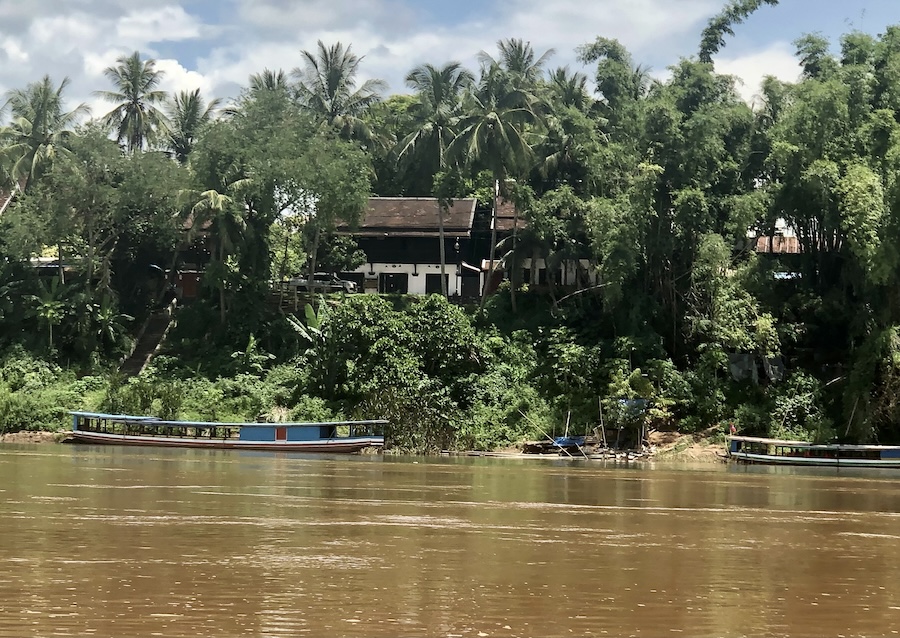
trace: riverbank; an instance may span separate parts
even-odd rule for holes
[[[723,442],[715,440],[718,433],[718,428],[710,428],[701,432],[690,434],[684,434],[677,432],[653,432],[649,435],[650,449],[647,453],[627,457],[631,460],[642,460],[715,463],[723,460]],[[0,435],[0,443],[23,444],[60,443],[67,437],[68,431],[20,431]],[[478,453],[479,455],[505,457],[509,456],[538,457],[543,455],[524,454],[520,448],[515,447],[491,452]],[[459,454],[474,454],[463,452]],[[621,452],[623,456],[628,452]]]
[[[718,425],[696,433],[690,434],[683,434],[676,431],[670,432],[651,432],[649,438],[653,460],[715,463],[724,461],[724,443],[721,439],[721,432]]]
[[[18,444],[27,443],[56,443],[61,442],[67,436],[68,431],[57,432],[45,431],[19,431],[0,434],[0,443],[14,443]]]
[[[569,447],[568,452],[575,458],[587,458],[599,460],[621,460],[638,461],[642,460],[710,463],[721,462],[724,458],[724,442],[720,426],[713,426],[699,432],[687,434],[676,431],[651,431],[647,440],[649,446],[645,446],[643,450],[615,450],[604,447],[597,442],[591,439],[580,447]],[[551,455],[565,456],[566,452],[556,448],[548,441],[526,443],[520,446],[493,452],[486,454],[496,456],[519,455],[525,457],[537,457]]]

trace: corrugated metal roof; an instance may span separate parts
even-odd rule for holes
[[[798,254],[801,252],[798,238],[794,236],[763,236],[757,238],[755,249],[757,253],[794,254]]]

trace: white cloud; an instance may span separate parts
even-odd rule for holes
[[[716,0],[680,0],[676,3],[659,0],[632,0],[625,2],[618,0],[602,0],[586,3],[579,0],[558,0],[554,2],[539,0],[506,0],[505,5],[508,9],[509,20],[492,25],[498,37],[525,37],[545,48],[554,46],[563,54],[579,45],[592,41],[598,36],[617,39],[634,52],[663,47],[674,36],[682,36],[718,9],[721,3]],[[680,55],[689,54],[693,51],[681,51]]]
[[[201,26],[197,19],[186,13],[182,7],[170,5],[150,10],[138,10],[121,17],[116,23],[116,40],[125,43],[134,43],[138,45],[144,45],[155,42],[188,40],[199,37],[201,33]]]
[[[196,71],[186,69],[175,59],[161,59],[156,61],[156,68],[164,73],[161,83],[161,89],[172,93],[200,89],[202,95],[209,96],[212,86],[210,78]]]
[[[70,15],[60,15],[37,18],[30,24],[28,41],[32,47],[52,47],[51,55],[66,55],[73,52],[77,52],[82,47],[90,48],[92,44],[102,39],[103,27],[102,22],[89,15],[80,13],[74,13]]]
[[[417,11],[400,2],[364,0],[237,0],[236,21],[241,23],[241,37],[227,37],[197,65],[217,90],[234,90],[235,83],[245,84],[248,76],[265,68],[280,68],[288,71],[301,64],[300,50],[315,50],[317,40],[352,44],[354,53],[366,56],[360,67],[360,80],[375,78],[386,80],[392,93],[405,92],[404,77],[411,68],[425,62],[440,64],[455,59],[474,71],[478,70],[477,53],[482,50],[495,54],[497,40],[513,37],[529,40],[539,54],[552,47],[557,50],[547,65],[579,67],[575,47],[592,41],[599,35],[618,38],[633,51],[638,62],[649,49],[670,61],[694,52],[682,50],[684,34],[720,8],[720,0],[679,0],[676,11],[668,0],[596,0],[590,4],[579,0],[499,0],[484,5],[477,15],[455,24],[417,24]]]
[[[6,56],[9,61],[15,64],[19,64],[27,62],[29,58],[28,53],[24,50],[20,41],[14,38],[8,37],[0,40],[0,48]]]
[[[344,30],[350,25],[368,25],[370,30],[377,33],[405,31],[417,27],[415,4],[397,0],[280,0],[236,0],[237,6],[235,24],[239,24],[251,31],[261,29],[266,35],[278,37],[287,36],[297,40],[315,40],[316,35],[327,31]]]
[[[92,82],[96,82],[103,77],[103,73],[106,68],[114,65],[116,59],[123,54],[120,50],[108,49],[101,52],[86,52],[83,57],[83,69],[85,74]]]
[[[767,76],[773,76],[785,82],[796,82],[800,76],[801,68],[799,63],[793,52],[793,47],[785,42],[777,42],[760,51],[734,57],[718,56],[715,60],[716,71],[721,74],[734,75],[741,80],[737,85],[737,89],[742,98],[749,104],[753,104],[759,100],[760,89],[762,80]]]
[[[391,93],[405,92],[404,77],[415,65],[457,60],[477,72],[477,55],[482,49],[494,55],[498,39],[514,37],[529,40],[539,54],[552,47],[557,51],[547,64],[581,69],[574,49],[600,36],[616,38],[632,51],[636,63],[651,64],[657,76],[680,57],[694,54],[702,23],[721,8],[721,0],[594,0],[586,4],[583,0],[487,0],[473,13],[454,22],[430,16],[428,6],[413,0],[163,0],[157,5],[139,5],[132,0],[0,0],[0,20],[4,25],[4,35],[0,36],[0,91],[23,86],[49,72],[56,82],[70,76],[69,98],[74,103],[90,102],[97,112],[105,108],[92,93],[109,87],[102,73],[119,56],[136,50],[158,60],[158,68],[166,72],[163,87],[168,90],[202,90],[207,98],[234,96],[250,75],[268,68],[288,71],[302,64],[301,50],[314,50],[318,39],[328,44],[340,41],[365,58],[360,67],[360,82],[373,77],[388,81]],[[752,95],[765,72],[789,79],[796,77],[796,64],[785,45],[779,44],[755,53],[731,57],[719,56],[718,70],[744,77],[745,91]],[[204,22],[204,9],[214,6],[221,22]]]

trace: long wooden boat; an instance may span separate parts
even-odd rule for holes
[[[900,446],[825,444],[818,444],[807,442],[732,435],[728,439],[728,458],[743,462],[765,464],[845,467],[877,467],[900,468]]]
[[[74,423],[70,438],[75,443],[145,446],[308,452],[354,453],[366,448],[381,448],[384,444],[383,428],[388,422],[383,420],[327,422],[321,423],[239,423],[168,421],[153,417],[83,412],[71,412]]]

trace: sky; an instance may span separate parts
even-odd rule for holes
[[[477,72],[480,50],[496,56],[496,41],[509,37],[530,41],[538,54],[553,48],[548,67],[566,66],[592,76],[592,69],[577,62],[575,48],[600,36],[619,39],[631,52],[636,63],[647,65],[656,77],[665,78],[668,66],[696,54],[700,33],[710,17],[722,10],[725,0],[401,0],[155,0],[0,0],[0,94],[50,75],[57,82],[68,76],[70,107],[84,101],[98,117],[110,110],[93,92],[111,88],[102,72],[120,56],[138,51],[157,60],[157,68],[164,71],[163,88],[170,91],[200,89],[206,97],[234,98],[250,75],[265,68],[291,70],[301,65],[301,50],[314,50],[318,39],[329,45],[339,40],[361,56],[360,79],[381,78],[389,84],[388,94],[409,92],[403,81],[408,71],[419,64],[458,61]],[[799,73],[792,42],[805,33],[822,33],[837,47],[841,35],[855,29],[878,35],[889,25],[900,23],[897,0],[782,0],[777,7],[764,6],[739,27],[716,59],[717,71],[741,77],[739,91],[750,102],[767,73],[791,82]]]

